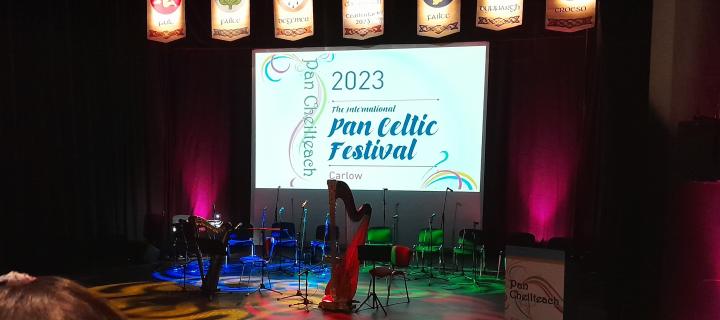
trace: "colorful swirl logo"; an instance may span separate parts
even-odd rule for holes
[[[454,183],[457,182],[456,190],[463,190],[463,186],[468,190],[473,190],[478,189],[477,182],[467,173],[462,171],[445,169],[447,170],[438,170],[433,173],[424,180],[422,187],[426,189],[436,183],[445,181]],[[437,168],[441,164],[445,162],[449,159],[449,151],[440,151],[444,158],[438,162],[426,172],[424,176],[428,174],[433,168]]]
[[[282,78],[293,66],[297,72],[303,72],[307,70],[306,64],[305,63],[310,61],[325,62],[332,62],[335,57],[334,53],[329,52],[320,54],[315,60],[310,60],[304,61],[299,57],[293,54],[274,54],[268,57],[263,61],[262,68],[266,79],[272,82],[280,82]]]
[[[466,173],[461,171],[449,170],[438,170],[427,178],[423,183],[423,187],[427,188],[434,184],[442,181],[446,181],[457,182],[457,190],[463,190],[463,186],[468,190],[474,190],[478,188],[476,182],[470,175]]]
[[[312,79],[312,87],[315,91],[313,96],[316,98],[317,108],[310,113],[305,112],[300,118],[292,132],[288,144],[288,159],[292,170],[295,176],[290,179],[290,186],[292,187],[297,179],[305,180],[302,170],[303,163],[306,159],[303,155],[304,151],[303,146],[306,142],[306,134],[317,134],[316,125],[326,109],[328,97],[325,82],[316,70],[319,68],[320,63],[329,63],[334,61],[335,56],[333,52],[320,53],[315,59],[304,60],[293,54],[279,54],[271,55],[263,61],[262,68],[266,80],[276,83],[280,82],[289,71],[293,70],[298,73],[305,73],[304,81],[306,82]],[[307,79],[307,73],[312,73],[312,77]],[[311,63],[315,67],[309,67]]]

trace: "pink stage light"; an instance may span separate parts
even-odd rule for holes
[[[220,195],[221,190],[225,187],[227,172],[227,153],[220,152],[216,153],[209,152],[212,150],[205,150],[196,152],[194,157],[189,155],[183,159],[182,172],[183,182],[183,186],[189,198],[190,204],[190,209],[193,214],[207,219],[211,217],[213,203],[215,203]],[[208,141],[204,141],[203,144],[210,144],[209,149],[214,149],[212,145],[216,142]]]
[[[571,236],[571,220],[573,208],[572,200],[569,194],[574,186],[578,163],[581,151],[574,112],[556,112],[538,111],[534,114],[514,119],[511,130],[508,174],[511,180],[508,192],[508,232],[531,232],[538,241],[546,241],[554,237],[564,237]],[[537,107],[541,110],[549,110],[550,108]]]
[[[574,165],[570,165],[568,158],[572,157],[558,149],[549,149],[537,153],[534,165],[529,167],[529,180],[524,182],[521,191],[528,215],[528,232],[534,234],[538,240],[548,240],[554,237],[568,236],[569,221],[567,209],[568,193],[571,177],[574,170]]]
[[[224,209],[223,200],[227,181],[229,162],[229,133],[227,122],[216,110],[202,109],[194,109],[183,115],[182,126],[183,130],[178,133],[178,143],[176,154],[182,179],[182,186],[190,206],[189,211],[195,215],[208,219],[212,214],[213,203],[218,203],[218,210]]]

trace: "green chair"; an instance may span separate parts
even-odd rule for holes
[[[442,256],[441,254],[444,241],[444,234],[443,230],[439,229],[433,229],[431,230],[426,228],[421,230],[418,236],[418,244],[414,246],[414,250],[416,259],[416,264],[418,264],[418,252],[420,256],[419,258],[424,262],[425,260],[425,254],[438,254],[441,264],[442,260]]]
[[[366,245],[379,246],[392,246],[392,233],[390,227],[372,227],[368,229],[367,236]],[[373,261],[373,266],[375,266],[375,261]],[[365,265],[365,261],[363,264]]]
[[[457,271],[458,267],[463,275],[464,273],[463,263],[466,258],[470,257],[472,262],[473,272],[476,270],[478,262],[480,263],[480,268],[481,276],[485,263],[485,258],[483,241],[484,242],[482,231],[475,229],[462,229],[459,234],[459,238],[457,244],[453,249],[453,260]]]
[[[390,227],[373,227],[368,229],[366,245],[386,245],[390,246],[393,244],[392,239],[392,233]]]

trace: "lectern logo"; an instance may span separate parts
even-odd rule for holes
[[[165,15],[170,14],[176,11],[180,6],[182,0],[151,0],[151,4],[154,9],[158,12]]]
[[[452,0],[424,0],[425,3],[430,6],[435,8],[439,8],[444,7],[448,5],[454,1]]]
[[[310,0],[277,0],[277,1],[280,5],[282,7],[286,10],[292,12],[296,12],[301,10]]]
[[[247,0],[213,0],[218,4],[220,5],[216,6],[222,10],[222,11],[227,12],[234,12],[238,11],[243,2]]]

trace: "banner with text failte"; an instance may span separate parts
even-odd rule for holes
[[[254,51],[254,182],[256,188],[326,189],[326,179],[344,180],[355,190],[374,190],[443,191],[450,188],[456,191],[478,192],[481,184],[488,47],[486,42],[428,47],[392,47],[353,49],[343,48],[319,50],[307,49],[300,51]]]

